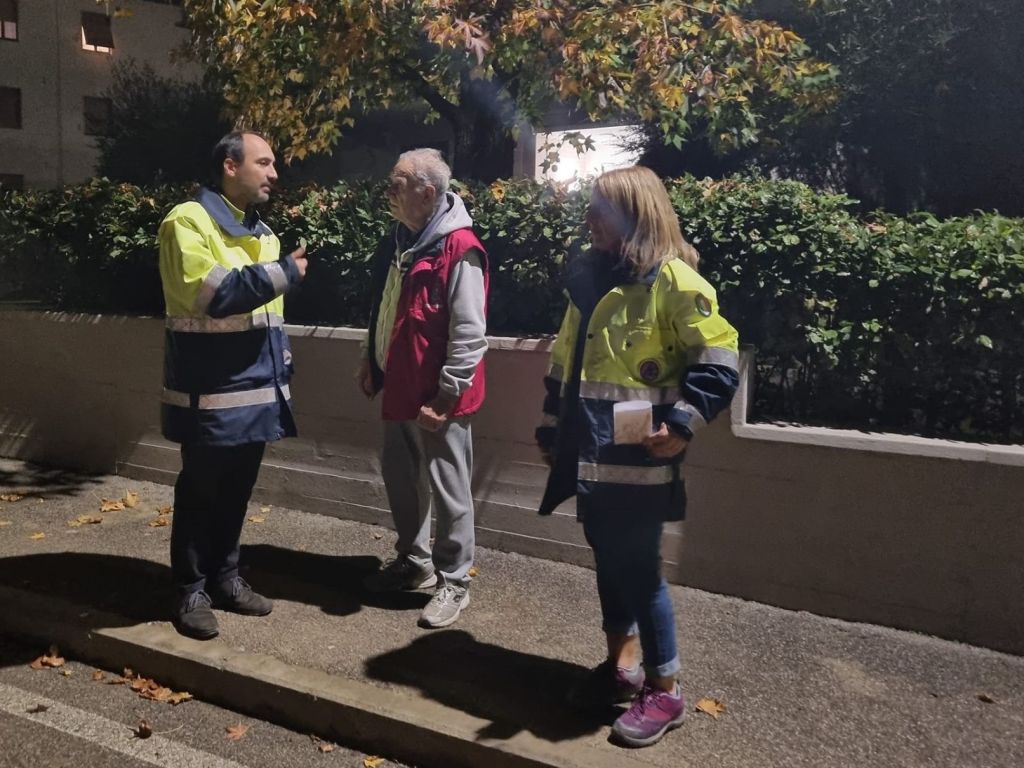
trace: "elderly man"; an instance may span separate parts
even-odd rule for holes
[[[272,602],[253,591],[238,574],[241,529],[266,442],[297,434],[290,404],[291,351],[283,327],[283,294],[305,277],[307,262],[303,247],[281,257],[279,240],[259,218],[255,205],[266,203],[276,182],[275,157],[268,143],[256,133],[236,131],[224,136],[214,149],[211,185],[200,190],[195,199],[175,206],[161,223],[159,265],[166,307],[165,376],[162,397],[162,425],[165,438],[181,444],[182,468],[175,485],[170,564],[178,596],[172,621],[180,633],[198,639],[213,638],[219,631],[212,607],[249,615],[270,614]]]
[[[397,226],[385,236],[374,258],[373,300],[367,346],[357,378],[363,393],[372,399],[381,390],[384,427],[382,473],[397,533],[396,556],[364,582],[371,591],[437,589],[420,616],[420,626],[433,628],[451,625],[469,603],[468,589],[474,548],[474,516],[471,490],[472,450],[470,416],[480,408],[484,397],[484,358],[488,275],[485,250],[471,228],[472,222],[461,199],[449,189],[450,171],[437,150],[419,149],[402,154],[390,175],[387,199]],[[433,549],[430,544],[430,500],[437,520]]]

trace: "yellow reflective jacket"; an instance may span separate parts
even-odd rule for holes
[[[544,515],[573,495],[588,496],[587,503],[626,510],[639,507],[661,509],[666,519],[681,519],[685,512],[685,496],[679,465],[682,459],[654,459],[640,443],[615,441],[615,403],[650,401],[653,430],[663,424],[689,440],[729,403],[738,385],[738,334],[719,313],[716,293],[707,281],[681,260],[671,260],[642,278],[634,278],[622,264],[611,266],[606,255],[594,253],[578,258],[570,268],[567,283],[570,302],[551,355],[542,425],[537,431],[538,444],[555,459],[540,511]]]
[[[165,217],[160,228],[160,270],[166,309],[164,386],[162,396],[162,424],[164,436],[173,441],[214,445],[234,445],[275,440],[296,433],[290,406],[291,351],[284,328],[284,293],[301,279],[293,258],[280,256],[280,241],[254,212],[245,217],[214,190],[203,188],[194,200],[178,205]]]

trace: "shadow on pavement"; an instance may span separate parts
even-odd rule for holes
[[[569,740],[593,733],[610,724],[618,713],[613,709],[584,713],[573,708],[566,700],[568,692],[588,673],[584,667],[565,661],[546,658],[480,642],[464,630],[443,630],[421,636],[405,647],[370,659],[365,663],[365,672],[370,679],[416,688],[426,696],[449,707],[492,722],[476,734],[478,739],[491,738],[506,739],[527,730],[539,738],[552,742]]]
[[[248,571],[244,574],[255,589],[269,597],[318,606],[327,614],[341,616],[354,614],[364,606],[403,611],[423,608],[431,597],[426,592],[406,592],[377,594],[366,591],[362,586],[362,580],[379,568],[381,560],[374,556],[335,556],[304,552],[261,544],[242,546],[241,562]]]
[[[5,493],[15,493],[26,496],[35,495],[76,495],[90,486],[103,483],[103,476],[95,476],[76,472],[61,468],[10,461],[0,463],[0,489]]]

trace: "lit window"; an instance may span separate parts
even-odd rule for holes
[[[0,190],[20,190],[24,189],[24,176],[20,174],[16,174],[0,173]]]
[[[91,12],[83,12],[81,16],[82,46],[84,50],[106,53],[110,53],[114,47],[114,43],[111,26],[111,19],[104,14]]]
[[[0,128],[20,129],[22,126],[21,103],[21,91],[19,88],[5,87],[0,86]]]
[[[86,96],[83,101],[83,131],[86,135],[103,136],[107,134],[110,120],[112,104],[110,99],[106,98]]]
[[[0,40],[18,41],[18,5],[17,0],[0,0]]]

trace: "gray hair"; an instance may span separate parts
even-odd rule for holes
[[[407,161],[411,168],[411,174],[421,186],[429,185],[435,189],[437,196],[437,204],[440,205],[449,189],[451,171],[439,150],[431,148],[418,148],[402,153],[399,157],[399,162]]]

